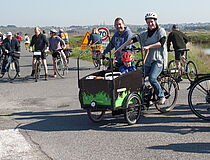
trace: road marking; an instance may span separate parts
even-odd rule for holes
[[[0,130],[0,159],[6,159],[4,160],[11,159],[9,160],[17,159],[15,160],[22,159],[34,159],[33,154],[33,150],[29,143],[28,143],[19,131],[18,129],[9,129],[7,130]]]

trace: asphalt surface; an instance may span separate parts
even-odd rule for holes
[[[36,159],[45,160],[51,159],[58,160],[120,160],[159,159],[157,160],[177,159],[204,159],[202,160],[210,159],[210,133],[209,122],[198,119],[190,110],[187,101],[187,88],[189,84],[186,80],[180,83],[179,95],[177,105],[172,112],[165,114],[160,114],[153,106],[146,112],[143,118],[136,125],[127,125],[123,117],[113,117],[108,113],[103,121],[98,123],[94,123],[89,120],[85,111],[81,109],[78,97],[78,92],[76,63],[76,59],[71,59],[69,68],[68,77],[62,79],[58,77],[54,78],[50,76],[48,82],[42,79],[38,82],[34,82],[34,79],[29,76],[31,72],[31,54],[22,48],[20,63],[21,65],[21,77],[12,82],[8,81],[7,76],[0,80],[0,159],[7,160],[28,159],[32,160]],[[88,74],[96,71],[92,63],[81,61],[81,77]],[[48,57],[49,74],[53,74],[51,62],[51,56]]]

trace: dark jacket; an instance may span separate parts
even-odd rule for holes
[[[13,37],[11,41],[8,40],[8,38],[6,38],[3,40],[2,47],[3,52],[5,52],[5,50],[8,50],[10,52],[14,51],[18,51],[19,53],[20,49],[20,45],[17,40],[17,39]]]
[[[40,33],[37,37],[37,35],[33,35],[30,45],[32,48],[34,45],[34,51],[39,51],[44,52],[45,49],[49,46],[48,41],[45,35],[44,35]]]
[[[182,32],[177,30],[172,30],[174,31],[170,32],[169,36],[168,34],[167,46],[168,52],[170,49],[171,42],[172,42],[174,50],[183,49],[187,48],[186,47],[186,43],[187,44],[189,40],[187,36],[183,33]]]

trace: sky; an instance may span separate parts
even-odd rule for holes
[[[111,25],[113,24],[115,18],[119,17],[123,18],[126,24],[141,25],[145,24],[144,17],[147,12],[153,12],[157,13],[158,17],[158,23],[163,24],[174,24],[187,23],[210,22],[210,0],[172,0],[103,0],[37,0],[0,0],[1,10],[1,14],[0,25],[14,25],[22,27],[47,26],[52,26],[65,27],[75,25],[83,26],[88,25],[100,25],[104,24]]]

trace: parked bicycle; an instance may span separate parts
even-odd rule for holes
[[[17,62],[18,60],[16,59],[20,57],[20,52],[11,51],[13,52],[9,52],[7,55],[8,55],[7,64],[5,66],[6,72],[8,73],[8,77],[10,80],[14,80],[17,76],[18,75],[17,68],[18,62]],[[3,54],[1,59],[0,62],[1,66],[0,68],[0,72],[2,72],[3,66],[3,62],[6,55],[5,54]],[[2,74],[1,73],[0,78],[4,78],[2,77],[6,74]]]
[[[188,103],[190,107],[190,108],[195,115],[200,118],[206,120],[210,120],[210,74],[199,74],[197,79],[192,83],[189,89],[188,96]]]
[[[194,81],[198,72],[197,68],[194,62],[190,60],[188,60],[188,56],[187,56],[189,49],[179,49],[179,51],[183,51],[184,53],[184,54],[181,58],[180,63],[181,61],[181,67],[179,70],[176,65],[176,61],[175,60],[171,60],[168,64],[168,68],[171,69],[173,77],[174,77],[177,81],[179,77],[183,75],[186,75],[189,81]],[[172,53],[175,50],[171,50]]]

